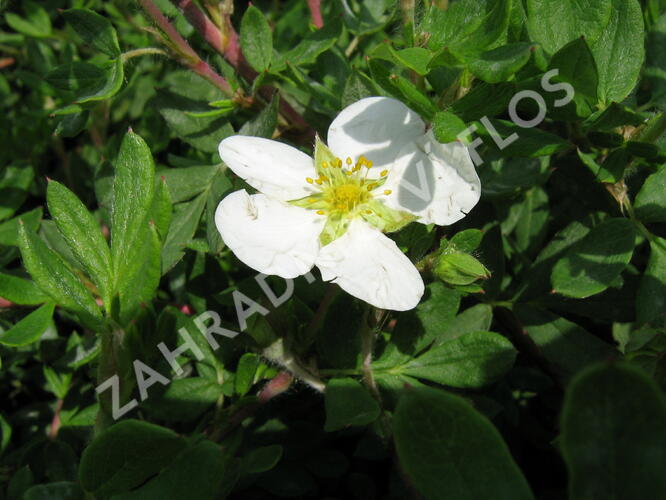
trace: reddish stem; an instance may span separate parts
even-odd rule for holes
[[[169,40],[180,53],[184,60],[182,62],[187,65],[190,69],[212,83],[227,95],[232,96],[234,92],[228,82],[212,68],[209,64],[202,60],[189,44],[178,32],[174,27],[151,0],[138,0],[140,4],[145,11],[165,34]]]
[[[320,0],[308,0],[308,6],[310,10],[313,25],[318,29],[323,27],[324,25],[323,19],[321,13],[321,9]]]
[[[52,420],[48,435],[49,439],[54,440],[57,438],[58,432],[61,425],[61,412],[63,404],[63,399],[58,399]]]

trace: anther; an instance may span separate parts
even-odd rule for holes
[[[349,167],[352,163],[352,159],[349,157],[347,157],[346,162],[346,163]]]
[[[392,190],[387,190],[389,189],[385,190],[384,191],[384,195],[390,195],[392,192]]]
[[[323,182],[321,178],[319,178],[315,180],[315,183],[318,185],[322,185]]]
[[[328,163],[325,161],[323,161],[321,165],[323,167],[321,168],[326,168],[328,167]]]
[[[311,184],[315,181],[312,178],[308,177],[306,177],[306,182],[310,184]]]
[[[325,213],[325,211],[323,210],[318,210],[315,212],[319,215],[324,215]]]
[[[383,170],[380,174],[381,177],[385,177],[388,173],[388,170]]]

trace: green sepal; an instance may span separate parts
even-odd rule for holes
[[[327,218],[324,228],[319,238],[322,246],[324,246],[332,242],[343,235],[346,231],[351,221],[350,217],[344,217],[337,214],[333,214]]]
[[[396,210],[389,207],[379,200],[373,199],[361,206],[362,211],[361,215],[369,224],[383,232],[394,232],[399,230],[418,219],[419,217],[408,212]]]

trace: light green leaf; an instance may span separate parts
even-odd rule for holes
[[[0,273],[0,297],[20,305],[37,305],[45,302],[49,299],[33,282],[16,276]]]
[[[397,452],[402,468],[420,493],[426,498],[454,498],[458,500],[477,500],[482,499],[505,500],[529,500],[534,498],[526,481],[497,430],[487,419],[471,407],[464,399],[446,392],[427,387],[405,389],[392,420]]]
[[[666,401],[659,387],[639,369],[626,364],[615,363],[594,366],[581,373],[571,382],[565,398],[561,422],[562,433],[559,442],[569,472],[569,499],[580,500],[602,498],[629,499],[666,497],[666,477],[662,472],[666,466]]]
[[[442,343],[397,369],[403,374],[428,380],[453,387],[466,388],[479,388],[496,380],[511,368],[515,359],[516,352],[511,343],[505,338],[497,333],[478,331],[465,334],[456,338]]]
[[[603,291],[614,283],[628,264],[632,256],[635,242],[635,232],[633,224],[628,219],[620,218],[610,218],[593,228],[581,241],[571,247],[557,263],[553,269],[551,276],[551,281],[554,291],[570,297],[585,298]]]
[[[621,102],[631,91],[636,86],[645,57],[644,40],[644,28],[642,12],[638,0],[612,0],[610,20],[601,33],[601,37],[591,42],[591,48],[596,61],[599,75],[598,97],[601,103],[609,104],[613,101]]]
[[[5,20],[9,26],[18,32],[31,37],[40,38],[48,37],[51,33],[52,29],[51,22],[48,12],[40,5],[36,2],[30,1],[23,1],[22,5],[25,16],[23,17],[11,12],[5,13]]]
[[[76,313],[87,324],[94,328],[99,327],[102,317],[100,310],[93,297],[80,280],[64,261],[60,255],[49,249],[43,241],[36,234],[27,231],[25,227],[21,226],[19,232],[19,243],[25,267],[37,285],[60,305]]]
[[[546,0],[527,0],[527,25],[529,34],[532,40],[540,43],[548,53],[553,54],[562,47],[573,40],[582,36],[589,42],[597,40],[602,34],[610,20],[612,5],[612,0],[562,0],[558,1]]]
[[[242,51],[248,62],[256,71],[261,72],[267,70],[271,63],[273,51],[272,32],[268,23],[261,11],[254,6],[250,5],[245,12],[241,21],[240,34],[240,42]]]
[[[55,181],[50,181],[47,188],[47,200],[49,210],[60,232],[74,255],[99,289],[105,304],[109,307],[113,284],[111,256],[108,245],[101,232],[99,225],[76,195],[63,185]]]
[[[496,83],[508,80],[529,61],[534,45],[523,42],[505,45],[482,53],[477,58],[470,61],[469,66],[470,71],[476,76],[482,80],[489,83]]]
[[[364,387],[356,380],[349,378],[333,378],[327,384],[325,392],[326,422],[324,428],[326,432],[330,432],[342,429],[349,426],[360,426],[370,424],[380,416],[380,409],[378,404]]]
[[[22,319],[11,328],[0,335],[0,344],[14,347],[27,345],[38,340],[50,325],[54,310],[55,304],[51,302],[44,305],[29,314]]]
[[[442,143],[449,143],[457,140],[458,135],[466,128],[466,125],[459,117],[452,113],[447,111],[441,111],[436,113],[433,119],[433,132],[437,140]]]
[[[113,186],[113,196],[111,216],[112,224],[111,249],[116,290],[124,288],[136,278],[133,271],[142,260],[143,250],[141,245],[144,241],[150,208],[152,204],[155,183],[153,158],[150,150],[142,138],[130,130],[123,138],[115,166],[115,174]]]

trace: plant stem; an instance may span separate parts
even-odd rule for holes
[[[168,53],[162,49],[154,47],[148,47],[144,48],[141,48],[128,51],[122,54],[121,56],[123,63],[132,58],[141,56],[146,55],[157,55],[168,56]]]
[[[319,29],[323,27],[324,25],[323,19],[321,13],[321,9],[320,0],[308,0],[307,2],[311,15],[312,23],[315,27]]]
[[[137,0],[144,10],[157,25],[167,38],[169,47],[179,56],[180,62],[190,68],[191,70],[209,81],[218,88],[226,95],[230,97],[234,95],[234,91],[226,80],[221,76],[207,63],[201,59],[188,43],[162,13],[152,0]]]

